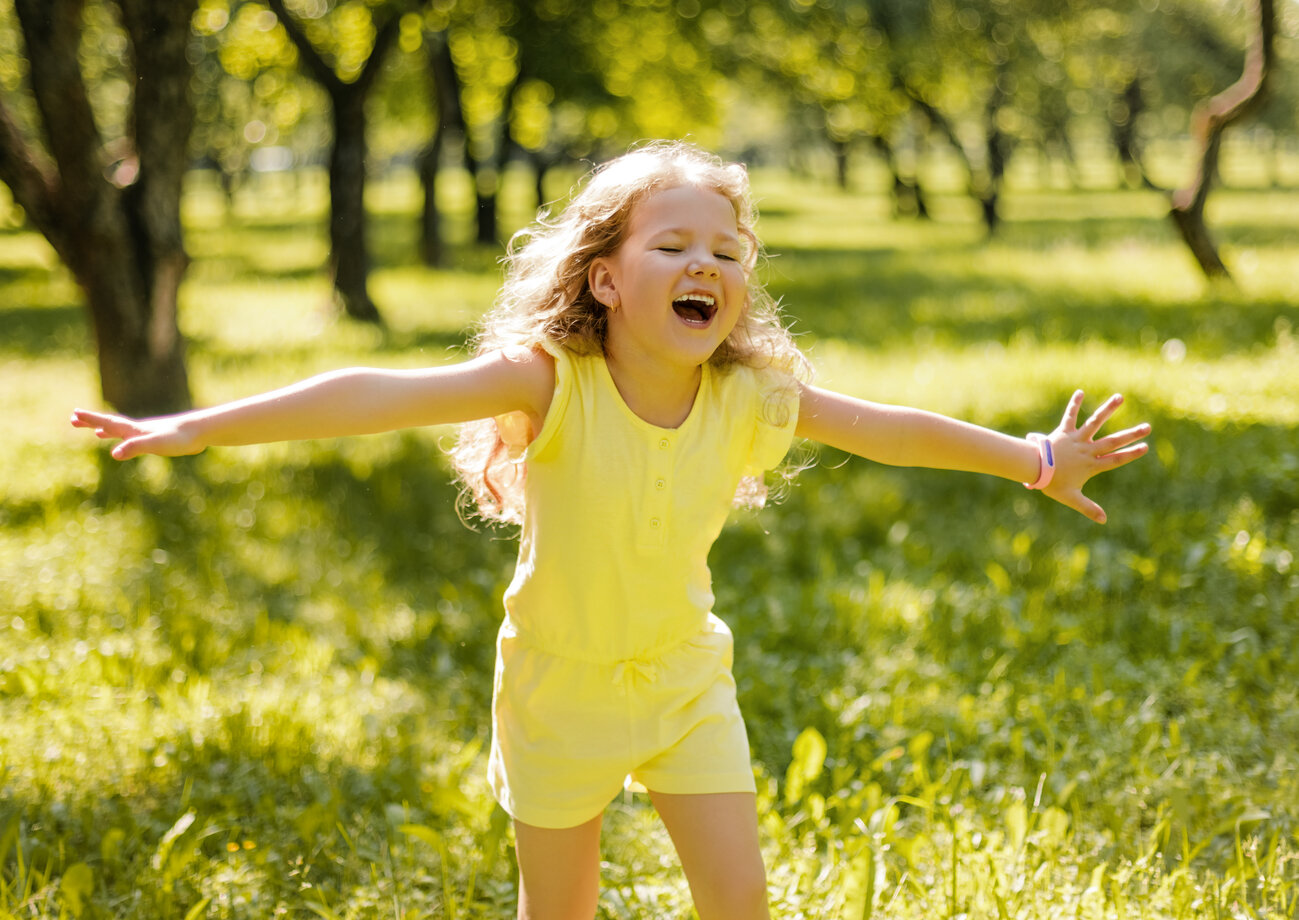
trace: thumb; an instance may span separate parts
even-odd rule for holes
[[[1087,497],[1079,490],[1073,490],[1057,497],[1058,501],[1077,511],[1096,523],[1104,525],[1107,521],[1107,515],[1101,506]]]
[[[121,461],[131,459],[149,451],[149,442],[154,439],[146,436],[138,436],[123,440],[110,450],[110,455],[115,459]]]

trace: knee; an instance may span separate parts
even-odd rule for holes
[[[524,886],[520,886],[517,916],[519,920],[591,920],[595,917],[598,903],[598,885],[586,885],[582,884],[559,890],[530,895]]]
[[[696,909],[701,920],[739,920],[744,917],[759,920],[769,917],[768,904],[767,880],[764,866],[759,862],[755,865],[734,868],[714,880],[710,890],[706,893],[695,893]]]

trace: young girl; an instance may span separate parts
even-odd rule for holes
[[[506,283],[470,361],[415,372],[351,368],[216,408],[143,421],[76,409],[72,424],[118,440],[113,457],[193,454],[209,446],[372,433],[421,425],[464,423],[453,462],[483,516],[522,524],[517,571],[506,593],[495,674],[490,775],[496,798],[515,821],[520,918],[592,918],[598,901],[600,813],[626,782],[646,787],[678,851],[701,919],[768,917],[749,750],[731,673],[731,633],[713,614],[707,555],[733,503],[761,504],[763,472],[779,465],[795,435],[889,464],[975,471],[1025,483],[1100,523],[1106,516],[1081,490],[1090,477],[1141,457],[1146,424],[1098,439],[1098,431],[1122,401],[1114,395],[1079,426],[1083,393],[1074,393],[1055,432],[1020,439],[923,411],[866,402],[809,385],[805,363],[753,271],[759,251],[745,170],[683,144],[661,143],[637,149],[597,170],[577,198],[554,220],[544,220],[511,246]]]

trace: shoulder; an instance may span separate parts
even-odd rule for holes
[[[761,476],[763,472],[779,465],[790,447],[798,417],[799,381],[786,371],[770,364],[755,366],[737,363],[715,370],[715,398],[730,424],[740,453],[737,458],[743,476]]]
[[[484,372],[492,378],[496,384],[514,394],[516,404],[539,428],[548,411],[556,386],[557,373],[555,356],[540,348],[513,346],[486,353],[475,359],[482,363]]]
[[[783,368],[770,364],[757,366],[741,363],[736,363],[714,370],[715,387],[719,398],[733,405],[747,400],[759,407],[773,402],[782,403],[790,402],[797,403],[801,387],[797,378]]]

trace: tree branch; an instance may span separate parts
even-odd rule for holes
[[[99,155],[102,145],[79,63],[83,0],[15,0],[14,5],[27,48],[32,92],[45,127],[45,139],[61,180],[60,195],[49,202],[57,207],[60,215],[81,219],[93,209],[105,186]]]
[[[30,145],[2,100],[0,100],[0,180],[9,188],[14,199],[24,210],[35,227],[50,240],[57,250],[63,249],[57,240],[60,229],[57,217],[58,181],[46,158]]]
[[[1170,216],[1206,276],[1230,279],[1230,274],[1222,260],[1205,224],[1203,211],[1218,165],[1222,138],[1227,127],[1253,110],[1263,102],[1273,67],[1276,26],[1275,0],[1253,0],[1252,7],[1256,21],[1241,77],[1227,89],[1197,106],[1193,118],[1193,133],[1200,145],[1201,154],[1194,179],[1190,186],[1174,191],[1171,198]]]
[[[1276,31],[1275,0],[1253,0],[1251,5],[1256,24],[1247,53],[1241,77],[1229,87],[1197,106],[1192,117],[1192,133],[1203,152],[1192,185],[1172,193],[1174,210],[1202,212],[1217,168],[1221,136],[1229,125],[1249,114],[1264,101],[1272,70]]]
[[[403,12],[397,9],[377,32],[371,52],[356,82],[359,90],[363,95],[368,93],[370,88],[381,72],[384,59],[400,35],[400,24]]]
[[[311,42],[298,22],[287,9],[284,0],[268,0],[268,4],[283,26],[291,41],[298,50],[310,75],[332,96],[346,85]]]
[[[176,0],[162,5],[134,0],[117,0],[124,27],[130,38],[135,74],[132,111],[132,126],[142,174],[156,184],[171,186],[167,194],[178,196],[188,160],[187,142],[193,122],[193,106],[190,99],[188,80],[175,76],[189,73],[187,58],[190,24],[197,0]]]

